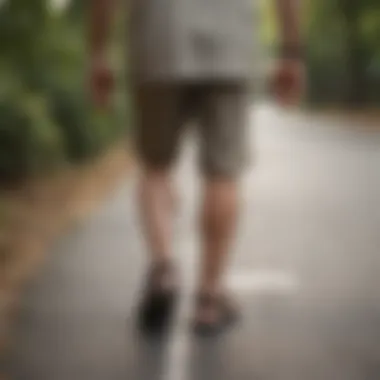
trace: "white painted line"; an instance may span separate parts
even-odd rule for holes
[[[186,295],[183,299],[183,301],[180,306],[176,322],[174,326],[171,339],[168,347],[166,368],[164,372],[164,380],[187,380],[187,365],[190,353],[190,340],[188,335],[187,322],[190,314],[191,298]]]
[[[163,379],[166,380],[187,380],[188,376],[188,362],[190,354],[190,340],[188,328],[190,319],[192,314],[192,292],[194,288],[194,281],[195,257],[194,253],[196,250],[193,244],[188,244],[184,243],[182,249],[184,256],[182,283],[183,288],[181,294],[181,298],[176,321],[173,327],[172,336],[169,345],[167,355],[167,361]]]
[[[177,317],[168,349],[167,358],[167,364],[163,379],[166,380],[187,380],[188,376],[188,363],[190,352],[190,340],[188,332],[188,322],[192,314],[192,289],[194,289],[194,276],[191,275],[191,269],[186,274],[186,287]],[[231,275],[228,279],[228,284],[231,289],[238,294],[249,293],[259,293],[287,295],[296,293],[299,289],[300,285],[296,276],[290,272],[271,270],[259,270],[248,272],[239,272]],[[183,267],[188,268],[194,268],[191,258],[191,252],[187,256],[187,264]]]
[[[174,336],[170,344],[168,356],[168,364],[167,369],[164,374],[164,380],[186,380],[187,376],[187,364],[189,356],[189,339],[183,332],[179,333],[177,332]]]
[[[295,275],[286,271],[264,270],[256,270],[258,271],[246,272],[241,272],[233,274],[227,280],[230,288],[237,293],[272,293],[289,294],[296,293],[300,287],[299,281]]]

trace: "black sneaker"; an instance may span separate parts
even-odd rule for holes
[[[170,263],[162,263],[154,265],[147,276],[147,280],[141,301],[138,310],[137,320],[139,329],[142,333],[152,335],[159,335],[165,333],[170,326],[173,319],[177,297],[177,291],[174,284],[164,284],[168,277],[171,283],[173,279],[173,269]]]

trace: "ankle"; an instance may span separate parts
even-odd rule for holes
[[[157,259],[151,261],[150,266],[150,276],[152,283],[156,287],[163,289],[167,289],[172,288],[175,284],[176,280],[175,279],[175,271],[174,266],[170,258],[163,259]]]
[[[218,298],[222,293],[221,287],[216,284],[204,284],[199,288],[198,293],[200,297],[203,297]]]
[[[151,267],[159,267],[170,266],[172,263],[172,258],[170,255],[166,254],[162,254],[158,255],[152,255],[150,259],[149,258],[149,263]]]

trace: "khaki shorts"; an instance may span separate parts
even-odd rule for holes
[[[135,87],[133,93],[136,122],[136,136],[137,150],[144,165],[156,168],[167,168],[175,162],[178,154],[182,135],[189,123],[193,121],[198,133],[200,166],[203,173],[208,176],[237,176],[246,164],[248,151],[247,140],[247,116],[249,93],[246,86],[234,84],[200,85],[184,84],[182,85],[142,85]]]

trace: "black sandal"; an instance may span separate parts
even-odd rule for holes
[[[210,308],[216,310],[217,317],[215,321],[211,322],[207,322],[195,321],[193,325],[193,329],[196,334],[202,336],[214,336],[219,335],[238,322],[240,315],[237,307],[233,306],[233,302],[225,296],[199,295],[197,302],[197,309],[202,308]]]
[[[160,282],[164,276],[172,276],[173,269],[171,263],[162,263],[152,267],[147,277],[147,281],[143,292],[143,296],[139,306],[137,319],[139,330],[144,333],[151,334],[160,334],[166,332],[171,322],[174,312],[177,296],[177,292],[174,285],[167,287],[161,286]]]

